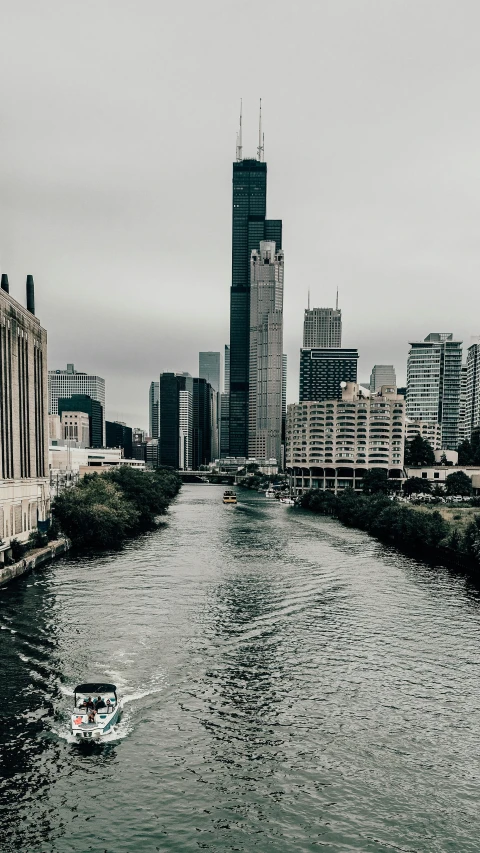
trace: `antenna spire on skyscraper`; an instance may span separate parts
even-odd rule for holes
[[[336,309],[338,312],[338,304],[339,294],[338,287],[337,285],[336,296]]]
[[[236,149],[236,158],[237,162],[241,162],[243,158],[242,149],[242,98],[240,104],[240,108],[239,129],[237,134]]]
[[[261,98],[260,98],[259,121],[259,142],[257,150],[257,157],[258,161],[263,162],[264,156],[264,136],[262,132],[262,111]]]

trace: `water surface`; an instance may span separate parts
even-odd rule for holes
[[[87,559],[63,559],[0,590],[0,668],[1,692],[0,851],[42,853],[143,853],[147,851],[252,851],[288,853],[307,851],[407,851],[478,852],[480,833],[479,687],[480,605],[477,591],[466,579],[408,559],[335,521],[277,505],[261,495],[241,492],[237,507],[223,507],[221,486],[185,486],[160,529],[116,554]],[[99,676],[113,680],[126,700],[118,741],[85,751],[69,742],[67,720],[74,683]]]

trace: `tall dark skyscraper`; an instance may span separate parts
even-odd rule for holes
[[[277,251],[282,249],[282,220],[266,220],[267,166],[263,159],[263,140],[260,123],[257,159],[243,159],[242,148],[242,127],[240,118],[240,130],[237,140],[237,157],[233,167],[232,246],[232,276],[230,310],[230,436],[229,447],[231,456],[248,456],[249,348],[250,322],[250,267],[251,251],[260,249],[260,241],[275,241]]]
[[[309,401],[319,401],[341,399],[342,395],[341,382],[357,382],[358,349],[326,348],[302,348],[300,352],[300,379],[299,398],[300,402]]]

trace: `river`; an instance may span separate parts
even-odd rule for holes
[[[143,853],[147,851],[251,851],[287,853],[306,851],[408,851],[477,853],[480,843],[479,809],[480,599],[476,587],[463,577],[414,561],[335,521],[279,505],[258,494],[240,492],[237,507],[222,506],[220,486],[186,485],[159,529],[116,553],[93,558],[65,558],[0,590],[0,663],[1,689],[0,850],[4,853]],[[117,741],[84,750],[69,741],[67,721],[74,685],[95,676],[114,681],[126,703]]]

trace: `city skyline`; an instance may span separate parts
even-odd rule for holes
[[[477,282],[480,259],[476,225],[480,180],[476,139],[479,120],[469,107],[475,96],[475,70],[480,64],[475,38],[480,10],[469,3],[460,23],[440,1],[433,22],[427,8],[387,8],[379,22],[375,4],[366,0],[361,9],[349,2],[327,12],[313,7],[308,33],[293,16],[278,16],[271,2],[256,10],[257,24],[266,26],[283,56],[282,68],[271,68],[268,55],[260,54],[255,68],[232,64],[227,46],[232,33],[217,3],[207,1],[211,15],[194,8],[187,33],[180,9],[171,11],[169,33],[181,37],[181,54],[162,30],[162,51],[154,39],[159,12],[146,2],[153,27],[144,29],[142,42],[130,39],[139,23],[132,11],[113,19],[99,13],[88,65],[81,61],[88,27],[88,14],[62,8],[48,20],[38,15],[33,2],[25,4],[36,27],[26,28],[22,10],[14,9],[4,25],[3,60],[10,72],[1,79],[4,126],[1,164],[0,269],[9,274],[13,293],[22,291],[25,264],[39,283],[36,312],[49,332],[49,368],[72,361],[105,378],[108,386],[107,417],[146,427],[145,387],[160,371],[185,370],[194,375],[199,350],[221,350],[229,337],[228,305],[231,262],[230,184],[239,102],[243,95],[243,156],[257,156],[258,97],[263,97],[265,155],[269,168],[269,215],[282,215],[287,253],[284,348],[289,357],[288,400],[296,400],[302,317],[310,288],[312,305],[333,305],[338,285],[343,309],[343,345],[360,349],[359,376],[366,379],[374,363],[394,364],[399,384],[405,385],[408,339],[420,338],[427,328],[449,328],[465,345],[480,331],[469,319],[480,314]],[[173,62],[179,82],[175,99],[161,71],[162,62]],[[201,42],[212,48],[197,74],[196,56]],[[247,20],[239,23],[235,38],[249,38]],[[299,39],[304,48],[294,61],[289,46]],[[128,87],[123,79],[125,54],[131,58]],[[385,60],[380,33],[389,40],[389,61]],[[217,77],[218,58],[225,58],[225,76]],[[314,90],[318,108],[310,109]],[[314,79],[329,82],[313,88]]]

